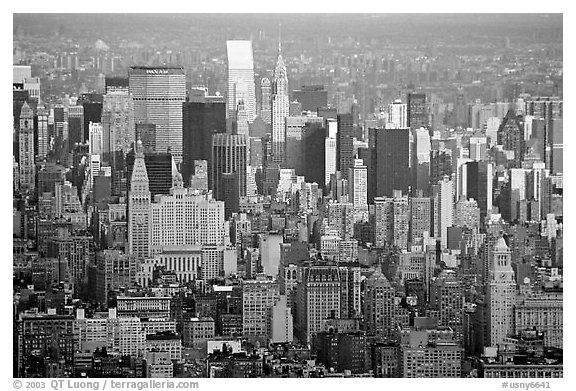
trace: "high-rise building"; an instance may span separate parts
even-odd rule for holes
[[[271,92],[271,81],[265,77],[261,79],[260,89],[261,87],[260,115],[265,124],[271,125],[272,121],[271,106],[272,97]]]
[[[448,149],[444,149],[442,150],[435,150],[430,152],[430,185],[434,185],[443,179],[444,175],[450,177],[452,174],[452,151]]]
[[[349,200],[354,206],[354,208],[367,208],[368,203],[367,202],[367,168],[362,159],[355,159],[353,167],[349,168],[348,180],[349,188]]]
[[[249,280],[243,281],[242,288],[242,299],[243,337],[263,337],[265,341],[272,336],[272,325],[270,319],[269,313],[280,298],[279,285],[275,280],[261,279]]]
[[[303,134],[303,138],[302,142],[303,148],[303,167],[305,180],[310,183],[317,183],[322,189],[326,189],[325,182],[326,184],[325,163],[326,149],[327,129],[320,124],[316,123],[308,123],[304,125]]]
[[[211,172],[212,164],[212,135],[226,132],[226,108],[224,98],[219,96],[208,96],[204,96],[183,104],[183,158],[181,170],[185,185],[188,186],[193,170],[194,160],[203,160],[207,162],[208,172]]]
[[[427,195],[430,184],[430,167],[431,147],[429,131],[422,127],[420,127],[412,131],[414,142],[413,141],[412,163],[411,167],[412,171],[412,186],[413,190],[418,189],[423,190]]]
[[[49,112],[44,106],[38,106],[36,116],[37,114],[37,142],[38,160],[41,161],[46,159],[48,153],[49,147],[48,122],[48,118]],[[82,135],[83,138],[83,132]]]
[[[272,343],[284,343],[293,341],[293,318],[290,303],[287,295],[280,295],[278,300],[271,310],[270,318],[271,330],[270,339]]]
[[[463,227],[474,230],[478,231],[480,227],[480,211],[475,200],[467,200],[461,199],[455,204],[454,221],[454,226]]]
[[[375,247],[396,247],[400,249],[406,249],[408,244],[409,220],[409,211],[408,196],[402,196],[402,193],[396,190],[392,197],[375,197],[374,201],[375,209]]]
[[[384,274],[378,268],[366,281],[366,289],[364,301],[365,326],[367,336],[374,336],[389,341],[397,339],[396,331],[395,316],[396,312],[395,293],[394,289]]]
[[[152,123],[146,122],[137,122],[135,124],[136,140],[141,140],[144,150],[144,154],[156,153],[156,125]]]
[[[84,131],[83,142],[89,140],[89,123],[92,122],[97,123],[101,123],[102,119],[102,106],[103,108],[102,100],[99,101],[95,100],[83,100],[82,103],[84,115],[84,123],[83,127]]]
[[[454,339],[459,342],[462,342],[463,336],[464,308],[464,288],[463,283],[459,279],[455,272],[451,270],[443,270],[437,278],[433,281],[431,292],[431,306],[438,311],[438,326],[449,327],[454,331]]]
[[[426,99],[426,94],[422,93],[409,93],[407,100],[408,100],[407,107],[407,126],[413,130],[418,129],[422,127],[427,128],[429,127],[429,119],[427,106]]]
[[[291,116],[286,118],[286,130],[285,149],[286,153],[285,166],[295,170],[296,175],[304,175],[304,156],[303,154],[304,148],[303,140],[306,127],[306,124],[311,123],[323,124],[323,118],[314,115],[310,116],[302,116]]]
[[[134,101],[134,121],[149,122],[156,125],[156,152],[165,152],[170,150],[178,164],[182,161],[183,146],[182,129],[182,108],[186,95],[186,84],[184,68],[180,66],[165,66],[159,67],[131,66],[129,72],[129,89]]]
[[[514,151],[514,167],[521,167],[521,163],[524,159],[525,147],[524,132],[523,125],[518,118],[514,110],[509,110],[498,129],[497,136],[497,144],[503,146],[504,150]]]
[[[297,287],[297,329],[300,341],[311,342],[315,334],[323,330],[325,321],[330,318],[340,318],[341,312],[341,279],[339,268],[334,266],[313,265],[315,266],[304,267],[302,271],[302,278]]]
[[[228,64],[227,71],[228,82],[227,109],[227,118],[234,118],[239,101],[243,100],[247,112],[248,122],[251,123],[254,121],[256,109],[254,75],[254,66],[252,48],[252,42],[247,40],[227,40],[227,60]]]
[[[471,160],[476,161],[481,161],[487,159],[487,137],[471,137],[469,143],[469,156]]]
[[[479,162],[467,162],[462,168],[462,170],[465,175],[461,175],[463,180],[462,185],[463,196],[468,199],[475,199],[481,212],[481,220],[483,221],[487,215],[492,211],[492,195],[493,180],[492,173],[493,169],[491,163],[484,161]]]
[[[341,330],[336,327],[330,327],[328,331],[323,331],[315,335],[313,343],[313,350],[317,357],[318,362],[328,368],[332,368],[340,373],[349,371],[354,374],[360,374],[365,372],[366,358],[366,338],[364,332],[359,330]]]
[[[558,175],[563,173],[563,119],[559,118],[554,118],[551,122],[550,138],[549,142],[551,146],[551,153],[550,170],[553,175]]]
[[[379,129],[370,129],[369,147],[371,150],[371,166],[369,172],[368,182],[369,190],[369,203],[371,202],[370,193],[375,197],[380,196],[392,196],[394,190],[400,190],[407,195],[410,182],[409,167],[409,129]]]
[[[84,107],[81,105],[74,106],[68,106],[68,144],[71,150],[75,143],[80,143],[84,142]]]
[[[324,170],[325,176],[323,184],[326,188],[330,184],[331,176],[336,173],[337,169],[337,121],[327,121],[327,135],[325,139],[324,146],[324,153],[325,151],[324,160]]]
[[[103,136],[103,128],[101,123],[94,123],[90,122],[89,127],[89,154],[93,155],[97,154],[102,156],[104,143]]]
[[[149,182],[149,188],[152,200],[158,194],[169,194],[170,190],[173,186],[172,167],[172,155],[169,153],[148,153],[144,152],[144,160]],[[135,159],[135,153],[132,149],[126,156],[127,180],[127,187],[129,190]]]
[[[212,182],[212,187],[215,199],[220,200],[224,200],[223,174],[228,173],[233,173],[237,174],[239,187],[238,194],[240,198],[246,196],[248,139],[246,135],[239,135],[219,133],[212,136],[212,168],[211,172]]]
[[[150,206],[149,220],[150,224],[150,245],[149,250],[153,255],[162,251],[165,246],[212,245],[223,245],[224,231],[224,202],[213,200],[209,194],[197,194],[192,190],[180,187],[174,187],[169,195],[158,195]]]
[[[418,196],[410,198],[410,243],[416,243],[422,240],[426,231],[429,236],[433,236],[434,231],[433,226],[433,218],[434,204],[433,199],[426,197],[422,197],[420,193]]]
[[[386,128],[391,129],[399,129],[408,127],[407,118],[407,104],[402,103],[400,99],[396,99],[394,102],[388,105],[388,115],[387,119]]]
[[[19,168],[20,190],[33,192],[35,188],[35,179],[36,171],[35,167],[34,140],[34,114],[28,103],[25,102],[20,112],[19,126],[20,124],[19,135]]]
[[[464,354],[464,350],[458,343],[453,340],[453,331],[444,329],[440,329],[423,327],[416,327],[409,329],[405,329],[401,331],[401,340],[400,345],[401,355],[400,359],[402,366],[402,376],[405,378],[436,378],[461,377]]]
[[[272,83],[272,101],[271,105],[272,115],[272,161],[282,166],[285,162],[286,120],[289,115],[289,104],[290,106],[288,87],[288,82],[286,66],[281,54],[281,44],[279,44],[278,56]]]
[[[348,179],[348,170],[354,166],[354,148],[353,144],[354,134],[353,114],[339,114],[337,118],[337,169],[341,172],[344,179]]]
[[[354,208],[352,203],[346,203],[331,202],[327,204],[328,230],[336,231],[341,240],[348,240],[352,239],[354,232]]]
[[[149,182],[144,157],[142,144],[139,140],[136,146],[134,166],[131,174],[131,178],[128,196],[128,254],[138,259],[144,258],[150,256],[150,212],[151,194],[149,188]]]
[[[120,91],[111,92],[103,96],[102,126],[103,128],[103,152],[106,159],[113,160],[114,152],[122,152],[125,156],[136,141],[136,137],[134,117],[134,101],[131,95],[126,92]]]
[[[492,261],[489,272],[489,280],[487,296],[488,312],[487,310],[489,335],[489,342],[488,346],[496,346],[505,342],[506,337],[514,334],[514,309],[516,302],[516,287],[515,274],[511,264],[511,252],[503,237],[499,237],[492,251]]]
[[[454,183],[445,175],[437,184],[433,186],[435,209],[434,207],[435,223],[435,236],[440,238],[442,248],[446,248],[448,236],[448,228],[453,226],[454,218]]]
[[[194,169],[192,175],[190,176],[189,187],[193,190],[199,190],[205,192],[209,190],[208,183],[209,174],[208,165],[206,160],[194,160]]]
[[[544,346],[563,349],[563,292],[552,291],[533,294],[521,298],[515,308],[515,334],[518,335],[523,331],[528,330],[535,330],[544,334]]]

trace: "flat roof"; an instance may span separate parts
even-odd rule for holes
[[[246,69],[253,70],[253,61],[252,42],[248,40],[229,40],[226,42],[227,46],[227,51],[228,69]]]
[[[185,74],[183,66],[131,66],[128,74],[132,74],[159,75],[183,75]]]

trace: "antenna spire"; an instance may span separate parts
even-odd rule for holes
[[[281,52],[281,23],[279,23],[279,27],[278,28],[279,32],[278,45],[278,52],[280,56]]]

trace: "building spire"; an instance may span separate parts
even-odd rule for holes
[[[279,30],[278,47],[278,53],[280,57],[281,54],[281,23],[279,23]]]

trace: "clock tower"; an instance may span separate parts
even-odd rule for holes
[[[488,310],[487,314],[490,340],[489,346],[495,346],[504,342],[505,338],[514,333],[514,308],[516,303],[517,289],[514,272],[511,265],[511,252],[502,236],[495,243],[492,254],[493,258],[489,273],[489,282],[487,298]]]
[[[149,256],[150,238],[150,214],[151,194],[149,188],[149,181],[145,164],[142,142],[138,139],[136,146],[134,166],[131,177],[130,188],[128,195],[128,234],[129,254],[139,259],[142,259]]]

